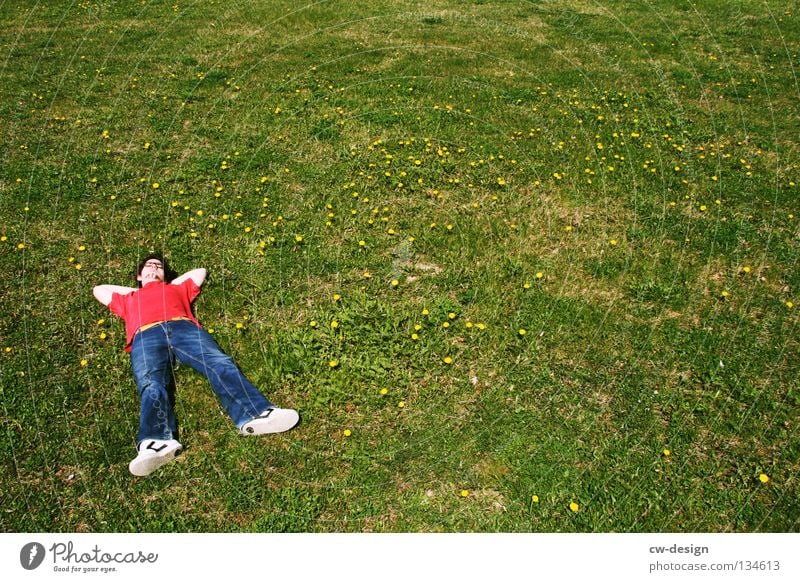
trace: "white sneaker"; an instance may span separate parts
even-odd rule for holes
[[[130,462],[129,467],[130,472],[136,476],[146,476],[165,464],[175,459],[182,449],[182,445],[178,441],[173,439],[168,440],[148,439],[140,443],[137,457]]]
[[[273,433],[277,433],[287,431],[296,426],[299,421],[299,415],[296,410],[290,409],[273,408],[266,411],[260,416],[246,423],[241,427],[240,434],[245,435],[259,435]]]

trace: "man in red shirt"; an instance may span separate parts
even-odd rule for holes
[[[300,421],[296,410],[277,408],[243,375],[231,358],[222,351],[210,335],[200,326],[191,309],[191,304],[198,295],[206,276],[206,269],[195,269],[176,278],[161,254],[151,254],[140,263],[137,270],[138,288],[109,285],[97,285],[93,291],[95,298],[124,320],[126,327],[126,349],[131,355],[131,365],[140,398],[140,420],[137,441],[137,455],[129,465],[130,473],[143,477],[174,459],[183,448],[176,439],[177,427],[171,390],[175,362],[187,365],[206,376],[220,402],[242,435],[255,435],[282,432],[292,428]]]

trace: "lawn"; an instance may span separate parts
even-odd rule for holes
[[[71,532],[795,532],[800,530],[800,367],[798,363],[800,195],[800,15],[795,2],[771,0],[615,0],[318,2],[50,0],[0,3],[0,391],[0,530]],[[302,425],[283,435],[249,439],[238,436],[202,377],[185,368],[177,371],[182,457],[145,479],[129,475],[139,412],[121,321],[93,299],[91,289],[102,282],[129,285],[139,257],[163,249],[178,272],[206,266],[210,276],[195,306],[198,318],[271,401],[300,411]]]

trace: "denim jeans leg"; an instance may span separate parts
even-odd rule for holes
[[[208,379],[212,388],[224,409],[238,428],[274,406],[243,374],[229,356],[223,352],[208,332],[190,322],[168,322],[170,344],[178,362],[190,366]]]
[[[166,340],[165,330],[159,325],[138,334],[134,338],[131,351],[131,365],[140,400],[140,408],[139,431],[137,437],[137,444],[146,439],[155,439],[166,440],[175,438],[177,427],[175,415],[169,391],[173,378],[173,364],[169,346]]]

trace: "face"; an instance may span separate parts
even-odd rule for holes
[[[137,278],[137,280],[141,282],[142,286],[155,281],[159,281],[163,282],[165,274],[162,262],[157,259],[151,259],[146,262]]]

